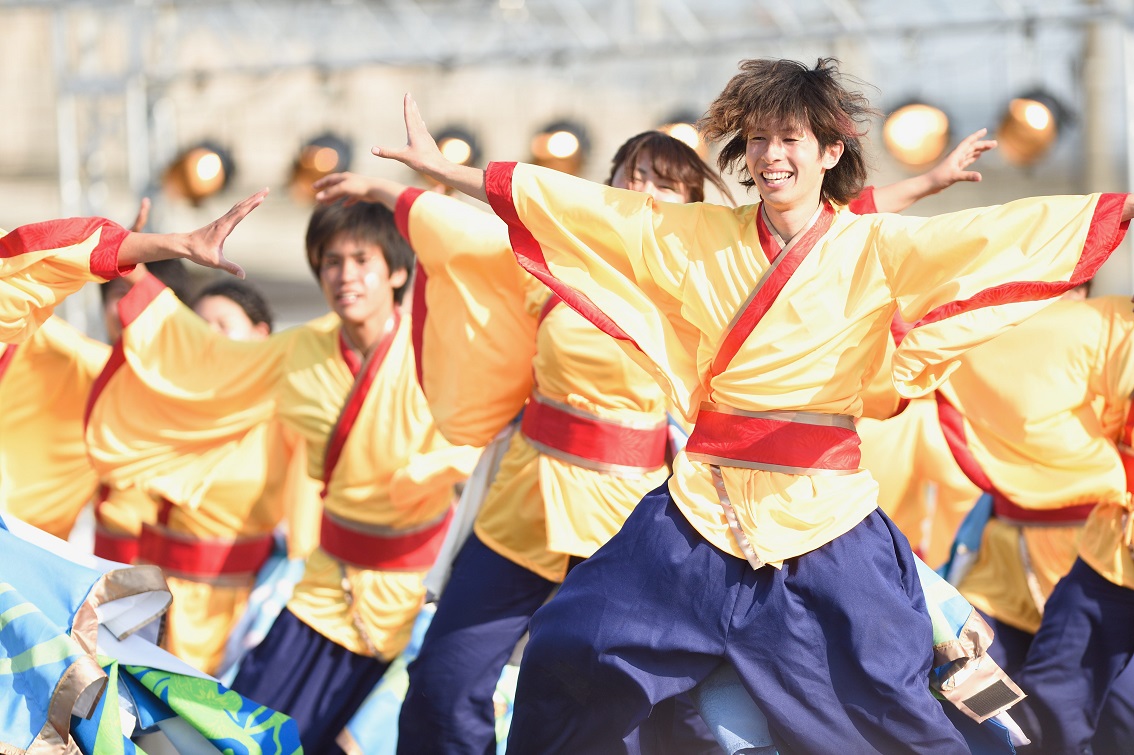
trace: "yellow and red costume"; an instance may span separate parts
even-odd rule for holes
[[[117,360],[128,368],[109,371],[87,429],[95,464],[114,487],[142,486],[154,499],[174,502],[164,526],[168,534],[231,538],[230,548],[251,549],[263,539],[284,513],[284,500],[294,495],[295,467],[272,449],[305,452],[308,476],[323,483],[322,543],[308,558],[307,571],[289,603],[289,610],[324,636],[352,652],[389,660],[403,648],[423,596],[420,577],[430,564],[429,545],[443,534],[452,503],[451,488],[475,463],[475,450],[450,446],[435,430],[414,377],[407,320],[390,332],[364,367],[344,345],[339,319],[332,315],[275,335],[263,343],[235,342],[213,333],[150,276],[132,290],[120,305],[125,330]],[[105,401],[111,387],[120,398],[150,396],[157,415],[144,416],[120,401]],[[222,494],[226,485],[234,487],[252,517],[228,509]],[[197,514],[213,494],[219,497],[211,515]],[[261,461],[247,464],[250,447]]]
[[[1032,635],[1038,630],[1047,596],[1075,561],[1083,525],[1095,504],[1125,508],[1127,499],[1125,475],[1115,444],[1124,429],[1134,383],[1134,362],[1126,359],[1134,317],[1126,297],[1108,297],[1081,302],[1059,302],[1014,329],[966,354],[959,368],[939,391],[946,436],[962,469],[994,499],[994,515],[985,529],[978,559],[958,587],[976,607],[1000,621]],[[1043,370],[1018,367],[1043,364]]]
[[[66,540],[82,508],[92,500],[98,479],[89,461],[83,436],[83,416],[90,390],[111,349],[83,335],[60,318],[50,318],[25,342],[0,346],[0,500],[5,511],[60,538]]]

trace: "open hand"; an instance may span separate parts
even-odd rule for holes
[[[987,128],[982,128],[964,139],[936,166],[928,173],[936,189],[941,190],[961,181],[978,182],[983,178],[979,172],[966,169],[981,157],[981,155],[997,146],[997,141],[982,138],[987,134]]]
[[[269,191],[265,188],[233,206],[226,214],[205,226],[185,235],[185,256],[189,261],[205,266],[220,269],[241,278],[245,277],[244,270],[237,264],[226,259],[223,252],[223,244],[233,230],[249,213],[263,202]]]
[[[416,103],[408,92],[404,97],[403,106],[406,131],[406,146],[399,148],[376,146],[371,149],[375,156],[398,161],[415,170],[428,174],[437,167],[447,162],[425,124]]]

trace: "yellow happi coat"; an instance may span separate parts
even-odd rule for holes
[[[306,451],[308,478],[323,481],[326,445],[356,379],[344,354],[340,321],[332,314],[272,336],[267,342],[235,342],[211,332],[197,317],[174,317],[181,308],[171,293],[159,293],[147,305],[162,326],[152,332],[166,348],[126,337],[123,342],[136,392],[151,391],[162,395],[160,424],[130,414],[117,423],[102,423],[104,437],[89,439],[96,464],[117,485],[142,484],[150,492],[190,508],[201,506],[208,493],[207,474],[221,470],[226,451],[255,431],[277,421],[296,434]],[[467,476],[477,457],[474,449],[449,445],[435,429],[414,374],[408,318],[403,318],[325,489],[323,504],[328,513],[354,522],[402,529],[433,520],[452,504],[452,485]],[[340,563],[318,547],[308,556],[307,569],[288,606],[293,614],[328,638],[355,653],[392,659],[404,646],[424,595],[421,572],[368,571]],[[104,456],[126,446],[141,450],[133,463],[103,467]],[[136,302],[123,299],[124,315]]]
[[[1021,508],[1043,510],[1096,503],[1125,512],[1127,480],[1115,445],[1125,424],[1134,386],[1134,360],[1131,353],[1134,314],[1128,297],[1111,296],[1082,302],[1060,301],[1014,329],[966,354],[959,368],[940,391],[963,414],[966,446],[994,487]],[[1003,622],[1032,634],[1039,630],[1044,602],[1075,561],[1082,525],[1045,525],[1019,526],[992,518],[984,533],[978,559],[958,588],[973,605]]]
[[[0,232],[0,342],[9,343],[25,340],[49,317],[57,304],[87,282],[107,280],[118,276],[118,250],[128,231],[110,221],[95,218],[44,222],[22,226],[9,233]]]
[[[160,377],[191,369],[197,350],[213,337],[203,322],[151,276],[124,296],[120,366],[109,368],[91,403],[88,436],[92,453],[110,490],[99,508],[100,525],[118,534],[139,537],[143,524],[158,525],[174,537],[222,543],[268,537],[290,511],[318,509],[318,486],[307,477],[305,447],[297,434],[273,420],[252,424],[246,432],[219,436],[215,444],[206,433],[194,433],[183,415],[194,412],[196,398]],[[167,581],[175,599],[168,614],[164,647],[196,667],[213,674],[223,657],[226,639],[243,612],[256,576],[250,572],[209,578],[167,570]],[[148,436],[137,432],[138,425],[153,423]],[[310,535],[300,530],[298,537],[310,539]]]
[[[860,216],[839,208],[832,225],[787,283],[777,301],[720,374],[711,376],[710,366],[730,325],[770,264],[760,245],[756,225],[759,205],[728,208],[706,204],[656,204],[642,194],[610,188],[535,166],[493,163],[485,174],[492,208],[510,224],[512,244],[521,263],[607,331],[623,339],[629,353],[651,372],[686,419],[695,420],[702,400],[750,411],[805,411],[856,416],[861,412],[860,393],[882,363],[894,311],[909,323],[933,316],[907,335],[893,357],[892,377],[900,394],[912,398],[933,391],[956,366],[956,356],[1046,306],[1026,299],[1059,294],[1095,270],[1120,240],[1121,195],[1032,199],[925,219],[884,214]],[[809,476],[725,466],[722,476],[740,527],[761,562],[775,565],[823,545],[854,527],[877,506],[877,485],[867,470],[843,475]],[[726,553],[745,558],[723,515],[709,465],[692,460],[679,452],[668,487],[677,506],[703,537]],[[1039,281],[1024,287],[991,288],[1014,281]],[[1000,308],[975,305],[1002,301]]]
[[[67,538],[81,509],[92,499],[98,479],[89,462],[83,435],[83,417],[90,390],[109,353],[109,347],[87,337],[58,317],[52,318],[20,345],[0,345],[0,365],[8,352],[7,367],[0,367],[0,509],[62,539]]]
[[[422,349],[423,387],[442,431],[452,441],[485,446],[522,408],[534,388],[545,398],[587,415],[638,427],[665,426],[665,398],[654,380],[627,356],[615,341],[568,307],[556,306],[540,318],[551,291],[515,265],[505,225],[496,217],[446,196],[409,190],[399,200],[400,223],[428,276]],[[550,581],[562,581],[571,556],[587,558],[619,530],[637,502],[669,474],[664,464],[648,471],[614,472],[580,466],[551,449],[541,452],[520,432],[514,433],[474,525],[476,536],[493,551]]]

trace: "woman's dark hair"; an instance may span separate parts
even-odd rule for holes
[[[737,171],[744,186],[750,187],[755,184],[744,162],[748,135],[758,128],[807,126],[817,139],[821,151],[838,142],[843,142],[843,153],[837,165],[825,173],[822,195],[844,205],[862,190],[867,172],[862,140],[868,129],[870,119],[878,115],[861,92],[848,89],[843,82],[861,83],[839,73],[836,59],[821,57],[813,69],[798,61],[761,59],[741,61],[739,73],[732,78],[698,124],[707,140],[725,143],[716,161],[722,171]]]
[[[619,168],[626,166],[627,170],[633,171],[641,156],[648,155],[655,173],[684,187],[691,202],[705,201],[704,185],[706,181],[710,182],[733,204],[733,199],[726,185],[717,173],[701,159],[699,155],[687,144],[661,131],[647,131],[634,136],[619,147],[612,161],[610,173],[606,183],[611,185]]]
[[[198,291],[191,303],[191,308],[195,308],[203,299],[214,296],[227,298],[239,306],[254,325],[265,323],[271,333],[273,326],[273,316],[268,302],[258,289],[243,281],[233,278],[225,278],[217,280]]]
[[[400,304],[408,286],[409,272],[413,270],[414,256],[411,247],[398,231],[392,212],[382,204],[359,202],[348,207],[342,201],[333,204],[319,206],[312,215],[306,233],[306,248],[309,265],[315,277],[319,279],[321,261],[327,246],[336,235],[341,233],[362,242],[375,244],[381,248],[390,275],[400,270],[407,271],[407,284],[394,290],[394,301]]]

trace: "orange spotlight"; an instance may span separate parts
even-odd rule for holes
[[[696,126],[697,116],[687,113],[680,113],[666,120],[664,124],[658,127],[659,130],[683,142],[695,150],[704,159],[709,151]]]
[[[211,142],[206,141],[190,147],[182,152],[167,168],[163,176],[163,185],[170,194],[188,199],[194,206],[199,205],[203,200],[220,192],[228,185],[235,170],[234,163],[229,153],[224,149]]]
[[[934,162],[942,155],[949,143],[949,118],[940,108],[920,102],[911,102],[896,109],[887,117],[883,126],[883,140],[888,151],[899,161],[909,167],[922,167]]]
[[[299,202],[314,202],[314,192],[312,185],[315,181],[332,173],[348,170],[351,161],[352,151],[350,144],[344,139],[333,134],[326,133],[308,141],[301,148],[293,164],[289,184],[292,195]]]
[[[577,124],[566,121],[562,121],[551,124],[532,137],[531,148],[533,163],[578,176],[581,171],[589,150],[589,143],[583,128]]]
[[[1001,121],[996,136],[999,145],[998,150],[1006,161],[1014,165],[1023,166],[1034,164],[1046,155],[1057,139],[1061,128],[1069,117],[1067,109],[1053,97],[1041,91],[1033,91],[1011,100]]]

